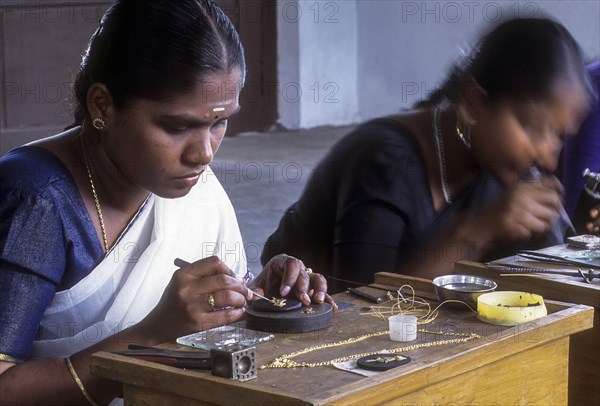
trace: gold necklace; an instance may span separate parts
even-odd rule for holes
[[[453,336],[457,336],[462,338],[450,339],[430,342],[402,347],[389,350],[383,350],[346,356],[327,361],[309,363],[307,362],[298,362],[291,359],[305,354],[323,349],[347,345],[362,341],[372,337],[388,335],[390,331],[382,331],[368,334],[332,343],[318,345],[310,347],[278,357],[270,363],[261,366],[260,369],[282,368],[315,367],[328,366],[334,363],[342,362],[357,359],[387,351],[389,353],[394,354],[424,348],[465,342],[482,337],[474,333],[464,334],[460,333],[440,332],[418,329],[419,332],[438,335]]]
[[[83,137],[83,129],[80,135],[80,141],[82,154],[82,158],[85,165],[91,188],[97,212],[102,235],[104,244],[105,254],[108,254],[109,248],[103,217],[99,198],[98,197],[93,179],[88,161],[84,142]]]

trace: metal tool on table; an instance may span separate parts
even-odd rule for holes
[[[527,259],[557,265],[561,265],[565,266],[587,268],[600,270],[600,266],[592,263],[570,259],[555,255],[543,253],[536,251],[532,251],[524,250],[518,252],[517,256]]]
[[[241,381],[246,381],[257,377],[256,366],[256,352],[255,347],[249,347],[237,344],[232,345],[221,348],[216,348],[209,351],[184,351],[163,349],[130,344],[127,351],[116,352],[116,354],[159,363],[165,365],[173,366],[181,368],[192,369],[211,370],[213,375],[230,379]]]
[[[550,269],[528,266],[522,266],[510,263],[494,262],[489,262],[484,265],[489,268],[494,269],[494,270],[511,274],[530,274],[535,273],[576,277],[582,277],[586,283],[591,283],[596,278],[600,278],[600,272],[589,269],[584,272],[581,267],[576,270],[560,270]]]
[[[347,289],[349,293],[359,297],[367,300],[373,303],[379,304],[385,301],[384,297],[383,297],[372,295],[366,292],[364,292],[358,289],[350,287],[347,288]]]

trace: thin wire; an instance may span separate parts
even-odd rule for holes
[[[448,300],[444,301],[434,308],[426,300],[416,296],[414,288],[409,285],[403,285],[397,289],[398,297],[394,297],[389,291],[388,294],[389,300],[379,305],[369,307],[371,311],[359,313],[361,315],[372,315],[386,321],[389,317],[397,315],[412,315],[417,317],[417,324],[427,324],[433,321],[437,318],[439,309],[444,305],[448,303],[459,303],[468,307],[471,311],[476,312],[468,303],[458,300]],[[409,295],[399,293],[404,289],[409,289],[412,293]]]

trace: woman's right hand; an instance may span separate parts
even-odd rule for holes
[[[151,336],[153,341],[160,342],[171,341],[178,337],[198,331],[205,330],[238,321],[244,316],[246,303],[253,297],[252,293],[238,277],[216,256],[212,256],[182,267],[174,273],[158,304],[145,319],[138,323],[138,335]]]
[[[486,227],[492,234],[491,242],[501,242],[527,240],[545,233],[551,229],[552,224],[560,217],[562,186],[554,176],[544,176],[541,180],[534,182],[521,181],[514,185],[497,201],[482,213]]]

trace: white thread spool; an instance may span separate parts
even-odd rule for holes
[[[406,342],[415,340],[417,337],[417,317],[408,315],[397,315],[389,317],[389,323],[390,339],[394,341],[399,341]]]

